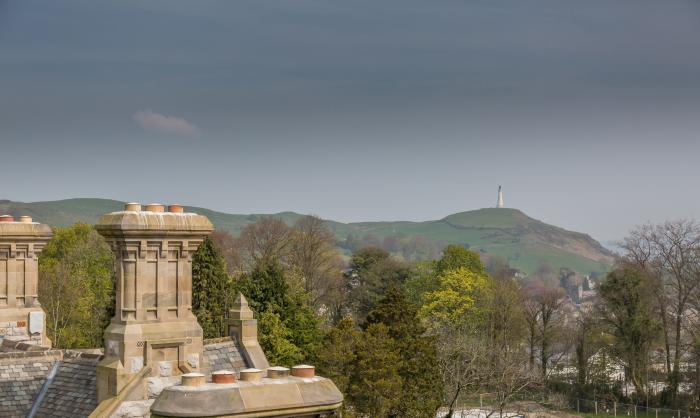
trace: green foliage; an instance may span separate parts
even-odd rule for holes
[[[448,245],[443,251],[443,255],[436,265],[436,270],[438,275],[442,274],[448,271],[460,268],[464,268],[470,271],[480,274],[485,274],[485,270],[478,253],[469,250],[461,246],[455,245]]]
[[[402,360],[394,340],[390,337],[388,326],[378,323],[369,326],[364,332],[358,343],[355,363],[352,371],[349,392],[349,399],[358,412],[367,416],[379,418],[394,416],[393,412],[397,409],[402,398],[403,382],[397,367]]]
[[[643,271],[628,267],[624,267],[610,272],[600,286],[600,295],[603,302],[602,311],[604,319],[612,328],[612,334],[615,339],[613,347],[618,357],[622,359],[629,370],[630,377],[639,393],[644,393],[647,376],[646,372],[649,360],[649,350],[660,329],[654,318],[652,294],[652,288],[646,275]]]
[[[317,365],[320,374],[328,378],[332,379],[341,392],[347,393],[350,386],[350,377],[354,367],[357,355],[356,352],[358,343],[362,335],[361,331],[357,327],[351,317],[346,316],[334,327],[329,330],[324,337],[319,350]]]
[[[386,296],[382,299],[368,315],[366,325],[368,329],[376,324],[381,324],[387,327],[388,334],[393,340],[400,359],[396,366],[403,385],[399,403],[395,407],[392,416],[403,417],[413,417],[434,416],[442,401],[442,382],[436,366],[438,362],[435,337],[425,335],[426,329],[422,325],[417,315],[417,307],[409,301],[401,288],[396,285],[391,285],[387,290]]]
[[[224,336],[228,334],[226,319],[228,309],[232,302],[233,293],[232,280],[228,275],[225,260],[211,238],[207,237],[193,255],[192,262],[192,309],[203,329],[205,338],[215,338]]]
[[[425,335],[425,330],[417,317],[417,307],[409,301],[401,288],[395,284],[387,289],[386,297],[380,300],[368,316],[363,330],[357,328],[350,316],[345,318],[325,334],[318,356],[319,371],[332,379],[346,396],[346,412],[357,412],[360,416],[379,417],[423,417],[434,416],[442,400],[442,384],[440,375],[436,369],[437,353],[434,337]]]
[[[477,323],[482,321],[485,313],[483,304],[490,296],[492,288],[492,282],[487,275],[470,270],[464,267],[459,267],[454,270],[448,270],[438,276],[439,288],[424,295],[425,304],[421,308],[421,316],[426,319],[432,324],[437,326],[454,324]]]
[[[261,344],[267,355],[282,358],[293,358],[289,346],[280,351],[280,347],[287,346],[280,341],[284,340],[298,349],[302,356],[300,360],[312,360],[322,337],[320,329],[320,320],[310,305],[309,296],[298,283],[286,277],[285,272],[279,264],[272,262],[262,262],[255,265],[253,271],[240,277],[236,283],[236,288],[246,296],[252,309],[262,318],[264,314],[269,324],[264,325],[278,331],[272,340],[261,340]],[[270,314],[276,314],[283,328],[276,324]],[[285,333],[284,328],[289,331]],[[289,365],[293,363],[283,363]]]
[[[393,258],[384,250],[373,247],[365,247],[354,253],[350,263],[349,277],[351,286],[348,297],[348,304],[360,323],[383,296],[388,286],[404,284],[410,273],[410,266]]]
[[[54,237],[47,245],[40,256],[39,265],[41,278],[39,282],[39,299],[47,315],[47,332],[55,347],[60,348],[83,348],[100,347],[103,343],[103,332],[114,312],[114,257],[105,241],[89,224],[76,224],[71,227],[54,229]]]
[[[299,347],[290,342],[293,338],[292,332],[282,321],[279,314],[270,310],[266,310],[259,315],[258,323],[259,327],[259,341],[265,352],[269,363],[275,365],[291,365],[298,364],[303,361],[304,355]]]
[[[436,265],[436,261],[414,262],[404,286],[407,297],[412,303],[419,307],[425,304],[424,295],[438,289],[440,284],[438,277],[435,273]]]

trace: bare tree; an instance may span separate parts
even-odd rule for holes
[[[624,258],[650,273],[654,281],[657,309],[663,329],[666,366],[669,385],[675,399],[677,395],[680,382],[680,362],[686,350],[683,338],[683,330],[686,323],[684,316],[689,313],[690,304],[697,293],[700,282],[700,229],[694,221],[681,220],[655,225],[646,225],[636,228],[624,241],[622,245],[625,251]]]
[[[538,304],[531,293],[531,289],[522,289],[522,310],[527,332],[526,337],[528,348],[528,363],[530,370],[534,370],[538,341],[538,326],[539,308]]]
[[[227,231],[225,230],[216,230],[211,234],[211,238],[215,245],[220,251],[226,262],[228,274],[232,274],[239,273],[244,269],[242,256],[240,246],[240,241]]]
[[[439,334],[439,357],[446,393],[446,402],[449,406],[448,417],[453,415],[458,398],[466,392],[474,393],[485,390],[495,395],[495,401],[493,413],[497,411],[502,414],[507,405],[513,401],[514,397],[528,388],[537,380],[535,374],[527,365],[527,353],[523,344],[524,330],[524,319],[518,286],[512,281],[495,279],[492,283],[492,291],[484,307],[486,315],[483,324],[476,321],[465,321],[458,324],[446,324]]]
[[[292,238],[291,230],[282,220],[271,217],[263,217],[256,222],[248,225],[242,230],[239,240],[244,259],[250,269],[253,265],[260,262],[284,262],[287,258]]]
[[[292,229],[289,257],[289,263],[300,270],[305,290],[311,295],[313,307],[318,308],[339,289],[344,287],[342,272],[343,263],[336,248],[334,236],[322,219],[309,215],[298,220]]]

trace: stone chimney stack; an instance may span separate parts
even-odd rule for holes
[[[168,213],[161,204],[147,204],[143,211],[138,203],[127,203],[124,210],[104,215],[95,227],[109,244],[116,257],[116,312],[105,332],[105,357],[98,366],[98,401],[117,395],[136,374],[165,377],[199,371],[202,358],[203,332],[192,311],[192,254],[214,227],[206,217],[192,213],[185,213],[180,205],[171,205]]]
[[[33,222],[30,216],[22,216],[17,222],[11,215],[0,215],[0,343],[3,339],[24,340],[34,344],[50,347],[52,342],[46,337],[45,316],[38,300],[38,259],[39,255],[52,235],[51,229],[47,225]]]

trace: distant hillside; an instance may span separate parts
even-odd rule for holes
[[[588,235],[570,231],[538,221],[515,209],[502,209],[488,208],[454,214],[440,220],[417,222],[406,221],[345,223],[326,220],[342,248],[351,248],[351,240],[389,246],[399,242],[404,246],[411,245],[438,249],[447,244],[460,244],[483,253],[502,257],[512,266],[528,273],[533,273],[541,263],[547,263],[557,270],[564,266],[583,274],[606,272],[612,262],[612,253]],[[26,203],[0,200],[0,212],[15,215],[31,215],[37,220],[53,226],[66,226],[78,222],[95,223],[101,214],[119,210],[123,207],[123,202],[104,199],[70,199],[66,200]],[[254,214],[247,215],[222,213],[203,208],[188,206],[188,210],[206,215],[218,229],[225,229],[237,235],[247,225],[264,216],[274,216],[291,225],[303,215],[292,212],[284,212],[270,215]],[[416,252],[417,257],[428,253]]]

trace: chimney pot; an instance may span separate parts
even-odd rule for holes
[[[205,375],[201,373],[190,373],[182,375],[182,385],[184,386],[197,387],[205,385]]]
[[[240,380],[243,381],[258,381],[262,379],[262,370],[253,368],[249,368],[251,369],[245,369],[240,371]]]
[[[271,379],[277,379],[289,377],[290,373],[290,369],[285,367],[275,366],[277,367],[271,367],[267,369],[267,377]]]
[[[126,203],[124,206],[124,210],[127,211],[135,211],[137,212],[141,211],[141,203],[131,202],[130,203]]]
[[[14,222],[14,217],[10,215],[0,215],[0,222]]]
[[[231,371],[225,370],[221,370],[212,372],[212,382],[216,384],[226,384],[235,383],[237,379],[235,373]]]
[[[291,372],[292,376],[305,378],[314,377],[315,375],[315,367],[310,365],[298,365],[293,367]]]
[[[21,217],[19,219],[21,223],[32,223],[33,221],[33,220],[31,216],[26,216],[27,215],[23,216],[19,216]]]
[[[152,204],[147,204],[145,207],[145,211],[150,212],[164,212],[164,205],[157,203],[150,203]]]
[[[172,204],[168,207],[168,211],[171,213],[183,213],[184,211],[184,209],[182,205],[176,204]]]

